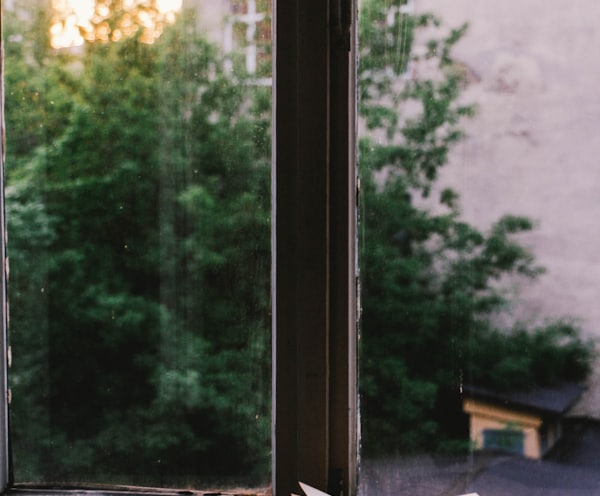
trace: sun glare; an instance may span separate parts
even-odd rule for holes
[[[94,15],[95,0],[53,0],[52,4],[54,21],[50,29],[51,41],[53,48],[65,48],[83,45],[85,34],[93,32],[91,20]],[[156,5],[163,18],[164,22],[173,22],[175,18],[175,13],[181,9],[183,0],[157,0]],[[155,27],[150,15],[142,13],[140,17],[141,25],[152,32]],[[149,43],[160,35],[161,29],[157,27],[156,32],[150,34]],[[112,39],[116,40],[124,34],[121,30],[115,30]],[[126,0],[125,5],[129,4],[134,5],[136,0]],[[101,27],[98,32],[102,34]]]

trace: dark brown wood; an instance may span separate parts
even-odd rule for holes
[[[299,490],[297,481],[301,480],[316,487],[325,488],[327,483],[328,403],[328,296],[328,136],[328,72],[327,3],[316,0],[290,0],[276,5],[276,66],[274,80],[275,129],[274,220],[274,296],[274,488],[275,494],[288,495]]]
[[[352,141],[354,92],[352,88],[353,52],[349,51],[348,11],[344,2],[318,0],[293,0],[278,3],[275,8],[274,147],[274,397],[274,494],[283,496],[298,491],[298,480],[323,490],[329,489],[353,495],[356,454],[355,317],[355,173]]]

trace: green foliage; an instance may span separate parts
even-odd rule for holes
[[[218,50],[195,33],[192,24],[182,20],[152,45],[135,36],[108,44],[94,43],[68,64],[62,55],[49,56],[40,64],[23,58],[17,45],[7,59],[8,167],[7,209],[11,243],[11,335],[16,363],[11,375],[13,445],[18,480],[115,481],[158,484],[197,482],[204,477],[267,477],[270,453],[270,280],[269,107],[265,89],[235,83],[221,72]]]
[[[500,390],[525,389],[533,384],[537,385],[548,386],[564,381],[579,381],[586,376],[589,370],[592,349],[590,344],[579,339],[577,327],[573,322],[557,320],[542,326],[531,329],[518,325],[506,332],[491,328],[480,336],[486,343],[485,348],[473,341],[469,344],[480,357],[473,365],[472,374],[478,378],[478,384]]]
[[[427,198],[436,190],[439,169],[446,164],[450,147],[462,138],[461,120],[474,114],[474,107],[459,102],[460,91],[466,82],[450,56],[453,45],[465,34],[466,26],[453,30],[434,29],[441,23],[432,16],[411,17],[402,13],[403,1],[365,1],[359,37],[364,43],[359,71],[360,115],[366,131],[360,142],[361,208],[360,223],[362,320],[361,325],[361,407],[363,448],[366,454],[436,450],[445,452],[453,446],[464,446],[469,432],[460,411],[460,385],[470,382],[496,389],[525,389],[532,386],[584,380],[590,369],[593,346],[582,340],[576,325],[567,321],[551,321],[546,325],[532,329],[520,324],[513,329],[497,329],[498,316],[509,309],[510,295],[506,277],[535,278],[543,272],[530,251],[518,242],[518,235],[534,228],[530,219],[512,215],[502,217],[484,233],[460,219],[458,192],[442,188],[437,201]],[[422,50],[413,43],[421,27],[434,37]]]

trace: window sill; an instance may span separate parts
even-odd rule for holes
[[[6,491],[5,495],[24,496],[94,496],[271,496],[271,488],[247,489],[229,489],[225,490],[213,489],[207,490],[162,488],[112,485],[100,485],[88,484],[79,486],[71,485],[36,484],[20,483],[13,486]]]

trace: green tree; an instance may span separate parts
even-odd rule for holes
[[[11,336],[15,351],[13,424],[16,468],[27,466],[27,478],[105,481],[107,476],[148,483],[167,483],[175,477],[266,475],[269,456],[270,327],[269,322],[269,109],[266,89],[236,83],[222,73],[218,51],[194,32],[193,25],[182,20],[153,44],[145,43],[141,33],[113,43],[90,43],[81,57],[68,62],[50,55],[41,63],[15,64],[14,71],[29,71],[47,85],[64,78],[66,84],[12,93],[7,104],[16,132],[8,138],[13,160],[8,170],[8,211],[11,236],[13,315]],[[24,127],[29,115],[46,124],[46,107],[53,109],[52,94],[60,91],[60,108],[51,114],[57,127],[31,136]],[[33,101],[17,97],[35,93],[45,104],[40,111]],[[20,81],[21,73],[10,73],[6,81]]]

